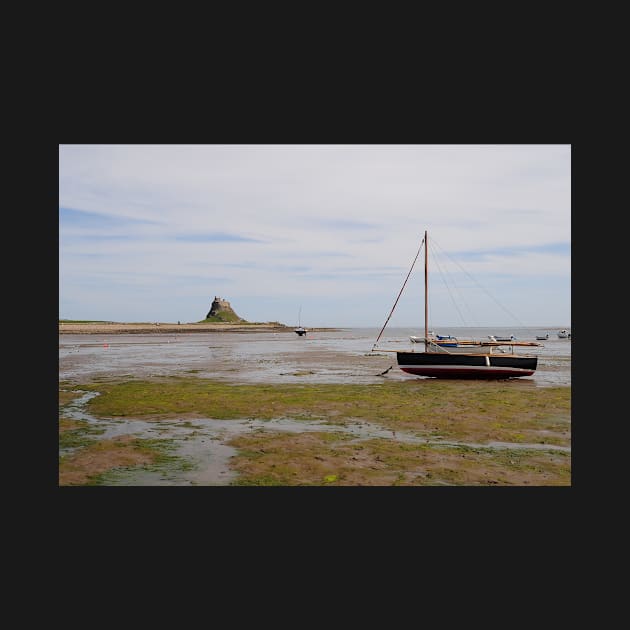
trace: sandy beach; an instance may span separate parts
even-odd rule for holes
[[[259,323],[243,324],[221,323],[182,323],[184,324],[158,322],[136,323],[111,323],[107,322],[85,323],[73,323],[59,322],[59,334],[122,334],[191,333],[228,332],[234,333],[271,332],[285,332],[292,329],[292,327],[277,323]],[[335,330],[336,329],[314,328],[311,331]]]

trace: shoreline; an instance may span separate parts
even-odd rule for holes
[[[190,323],[178,324],[157,322],[150,323],[72,323],[58,322],[58,334],[144,334],[165,333],[169,334],[180,333],[192,333],[225,332],[236,333],[259,332],[293,332],[294,327],[279,324],[269,323],[236,324],[228,323]],[[312,332],[331,331],[337,331],[342,329],[336,328],[315,328],[307,329]]]

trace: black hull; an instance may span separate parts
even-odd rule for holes
[[[537,365],[537,357],[513,356],[515,355],[504,356],[484,354],[450,354],[414,352],[397,352],[398,367],[403,371],[413,375],[443,378],[472,378],[497,379],[530,376],[535,372]]]

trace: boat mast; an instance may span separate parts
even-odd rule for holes
[[[425,341],[425,352],[429,351],[428,350],[428,341],[427,343],[428,335],[428,276],[428,251],[427,232],[425,229],[425,234],[424,238],[425,244],[425,319],[425,335],[424,333]]]

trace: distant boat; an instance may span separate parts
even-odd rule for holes
[[[484,341],[472,339],[462,339],[452,336],[447,336],[435,335],[430,332],[428,338],[428,344],[435,346],[437,351],[443,350],[452,353],[465,353],[478,352],[487,353],[489,348],[493,348],[497,353],[504,353],[507,351],[500,346],[511,346],[515,345],[524,346],[538,346],[542,345],[532,342],[517,342],[513,334],[510,338],[504,337],[497,338],[493,335],[487,335],[488,341]],[[424,337],[416,336],[410,336],[410,340],[415,343],[420,343],[425,341]]]
[[[299,336],[304,336],[308,332],[305,328],[301,326],[301,308],[300,306],[298,317],[298,327],[293,331]]]
[[[569,338],[571,337],[571,333],[565,329],[563,329],[557,333],[558,338]]]
[[[504,341],[508,342],[517,340],[516,339],[516,338],[513,334],[508,337],[502,336],[489,335],[488,338],[492,341]]]
[[[512,340],[504,342],[496,340],[464,342],[456,339],[440,339],[429,336],[428,329],[428,236],[426,230],[423,239],[404,284],[392,309],[372,348],[375,349],[384,329],[392,314],[401,295],[422,247],[425,249],[424,297],[425,311],[424,316],[425,334],[422,340],[425,344],[423,352],[396,350],[385,350],[396,352],[398,367],[403,371],[412,375],[442,378],[503,378],[531,376],[536,370],[538,357],[534,355],[514,355],[513,346],[541,346],[538,343]],[[511,346],[511,353],[507,353],[497,346]],[[441,342],[455,343],[455,346],[441,345]],[[492,351],[496,350],[501,354],[496,354]]]
[[[449,335],[435,335],[436,341],[438,344],[445,345],[455,345],[459,343],[457,338],[453,336]]]
[[[549,334],[547,333],[543,336],[536,336],[536,340],[548,340],[549,338]]]
[[[419,343],[424,342],[424,337],[411,335],[409,338],[413,343]],[[434,331],[428,331],[428,337],[435,339],[439,336],[436,336]]]
[[[481,346],[481,342],[467,339],[465,340],[461,340],[456,337],[449,335],[435,335],[431,330],[428,334],[428,338],[429,342],[440,347],[456,348],[461,347],[476,347]],[[424,343],[425,338],[420,336],[410,336],[410,340],[414,343]]]

